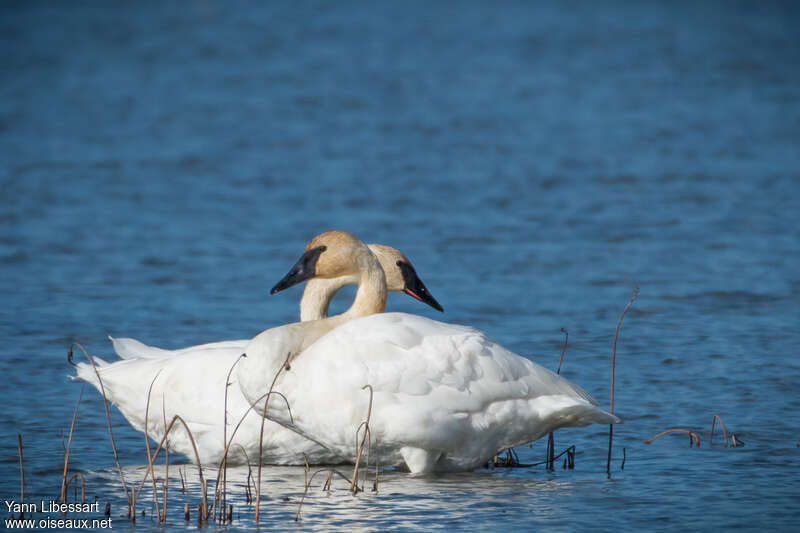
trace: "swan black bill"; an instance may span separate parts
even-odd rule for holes
[[[316,275],[316,264],[319,258],[320,254],[326,250],[326,246],[321,246],[305,252],[285,276],[271,289],[270,294],[274,294],[302,282],[312,278]]]
[[[427,304],[440,312],[444,311],[442,307],[430,293],[417,275],[413,267],[408,263],[401,261],[397,261],[397,264],[401,270],[405,285],[403,292],[420,301]]]

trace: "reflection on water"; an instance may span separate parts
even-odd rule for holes
[[[320,468],[285,467],[266,466],[262,468],[260,529],[281,530],[292,527],[300,509],[300,527],[314,530],[344,527],[360,530],[394,530],[413,529],[429,520],[443,518],[451,527],[466,528],[477,519],[490,521],[493,515],[504,516],[503,521],[525,523],[532,512],[539,519],[558,525],[556,518],[566,510],[559,508],[558,500],[568,501],[580,493],[581,480],[539,479],[509,475],[505,472],[484,470],[473,473],[413,476],[388,470],[379,471],[378,492],[372,490],[375,477],[374,469],[369,471],[364,491],[355,496],[349,492],[349,484],[337,475],[333,476],[330,490],[324,490],[328,472]],[[197,520],[197,507],[202,501],[198,471],[194,465],[171,465],[169,469],[168,519],[171,524],[183,522],[185,504],[189,504],[192,524]],[[247,502],[248,483],[254,500],[257,470],[244,467],[228,468],[226,475],[226,504],[234,506],[234,526],[248,529],[256,527],[253,501]],[[137,504],[138,525],[153,520],[152,485],[149,479],[144,485]],[[89,473],[88,483],[119,487],[117,471],[106,470]],[[138,486],[147,471],[146,466],[127,466],[122,470],[126,480],[133,486]],[[216,486],[211,469],[203,469],[208,485],[208,501],[212,505]],[[163,504],[164,465],[157,465],[154,470],[159,490],[159,502]],[[115,504],[115,516],[126,513],[124,494]],[[352,475],[352,467],[341,466],[336,469],[346,476]],[[304,488],[308,476],[314,476],[304,499]],[[480,503],[474,502],[476,485],[480,487]]]

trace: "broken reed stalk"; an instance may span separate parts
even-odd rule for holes
[[[152,469],[153,463],[149,441],[149,435],[148,431],[149,421],[149,410],[152,388],[161,371],[159,370],[154,377],[148,389],[146,404],[144,435],[145,439],[147,456],[149,473],[152,481],[153,489],[153,499],[156,510],[158,523],[161,523],[161,512],[159,507],[157,486],[155,476]]]
[[[367,450],[365,466],[363,469],[363,474],[361,490],[363,493],[368,473],[369,467],[369,463],[371,452],[371,443],[372,441],[371,432],[368,427],[365,427],[365,432],[369,432],[367,438]]]
[[[197,520],[207,521],[208,517],[208,504],[207,499],[206,484],[195,440],[186,422],[181,416],[176,414],[174,415],[165,432],[149,463],[147,470],[135,493],[137,499],[147,478],[152,472],[152,464],[158,456],[170,432],[177,421],[181,422],[185,429],[192,445],[197,464],[202,490],[202,502],[200,506],[201,514]]]
[[[250,503],[252,500],[252,494],[250,491],[250,481],[252,478],[252,470],[248,455],[245,448],[240,444],[237,443],[237,445],[241,450],[245,457],[246,463],[248,467],[248,475],[246,483],[246,491],[245,495],[246,497],[246,503]]]
[[[493,467],[502,467],[513,468],[523,466],[530,466],[528,465],[523,465],[519,460],[518,454],[515,452],[514,448],[509,448],[505,450],[505,457],[501,458],[499,454],[494,456],[493,461]]]
[[[108,405],[108,401],[106,395],[104,386],[98,370],[95,363],[83,346],[79,343],[73,342],[68,352],[68,360],[72,362],[73,353],[72,348],[76,346],[81,350],[89,361],[94,371],[100,385],[104,406],[111,445],[117,469],[122,482],[128,504],[128,518],[135,520],[135,515],[133,511],[134,502],[132,493],[129,490],[123,474],[115,444]]]
[[[554,460],[560,458],[565,454],[569,455],[572,452],[573,456],[576,449],[576,445],[572,445],[557,455],[554,456]],[[547,460],[535,463],[529,464],[520,464],[517,466],[524,467],[530,467],[537,466],[550,463],[550,461],[548,458]],[[574,458],[570,461],[574,466]]]
[[[231,366],[226,377],[224,395],[224,414],[223,437],[223,443],[227,443],[228,408],[227,410],[228,400],[228,391],[231,384],[230,379],[233,370],[238,363],[245,354],[241,354]],[[225,459],[221,462],[222,474],[222,483],[221,502],[222,516],[224,520],[224,510],[226,505],[227,463]],[[215,489],[214,508],[217,510],[219,490],[219,475],[218,475]]]
[[[723,435],[724,443],[724,447],[727,448],[728,446],[728,441],[727,434],[722,418],[718,414],[714,413],[712,417],[712,421],[710,434],[709,439],[709,446],[713,445],[712,444],[715,425],[716,420],[720,420],[719,421]]]
[[[554,451],[555,447],[554,442],[554,432],[551,431],[548,436],[548,441],[546,451],[546,456],[549,461],[548,467],[552,472],[554,469]],[[559,330],[565,334],[564,340],[556,373],[560,375],[560,372],[568,342],[568,331],[563,327]]]
[[[71,442],[79,406],[82,399],[82,396],[85,389],[85,383],[81,389],[78,400],[75,407],[70,427],[67,443],[64,454],[64,465],[63,469],[61,491],[59,499],[61,503],[66,503],[66,489],[67,481],[66,481],[68,470],[69,458],[69,454],[71,446]]]
[[[560,370],[564,359],[565,351],[567,347],[568,339],[568,331],[563,327],[559,330],[565,334],[564,342],[562,346],[559,363],[557,369],[557,374],[561,375],[560,374]]]
[[[362,469],[358,468],[358,463],[363,451],[364,439],[366,439],[367,453],[366,466],[363,470],[364,474],[362,481],[361,491],[363,492],[363,487],[364,487],[368,470],[371,447],[371,431],[367,424],[367,421],[363,421],[357,429],[355,436],[355,448],[357,452],[356,465],[356,469],[360,475]],[[359,444],[359,435],[362,427],[364,430],[364,437],[360,446]],[[356,481],[355,493],[359,491],[357,484],[357,476]]]
[[[651,438],[644,441],[645,444],[649,444],[664,435],[672,433],[682,433],[690,435],[690,448],[692,445],[693,441],[696,442],[696,445],[699,449],[700,445],[700,439],[696,433],[685,428],[671,428],[657,434]]]
[[[310,470],[310,467],[308,462],[308,458],[305,452],[303,452],[304,462],[304,485],[305,487],[308,483],[308,474]]]
[[[273,388],[281,372],[287,367],[292,354],[293,353],[289,352],[284,362],[279,368],[274,377],[264,401],[264,408],[262,414],[261,424],[259,438],[259,455],[256,494],[255,522],[258,523],[260,515],[260,495],[261,481],[262,465],[263,443],[263,437],[264,425],[267,415],[269,402]]]
[[[252,470],[248,463],[248,476],[246,482],[246,489],[245,493],[246,499],[246,503],[248,504],[252,503],[252,496],[251,481],[254,485],[254,482],[252,474]]]
[[[624,316],[630,308],[637,297],[639,292],[639,288],[637,284],[635,287],[631,298],[623,310],[618,320],[615,331],[612,354],[611,382],[610,387],[610,414],[614,415],[614,396],[615,374],[615,360],[617,343],[619,330]],[[607,475],[610,476],[610,466],[612,449],[613,431],[613,424],[609,424],[609,438],[607,462]]]
[[[302,507],[310,486],[315,476],[321,472],[329,472],[329,482],[331,477],[336,474],[352,485],[352,481],[339,471],[333,468],[323,468],[314,472],[310,477],[306,483],[304,493],[298,506],[298,509],[295,517],[295,521],[299,520]]]
[[[66,484],[67,489],[73,480],[79,477],[81,482],[81,503],[85,503],[85,479],[82,473],[76,472],[70,477]],[[67,503],[66,499],[61,503]],[[66,488],[65,490],[65,498],[66,496]]]
[[[163,493],[163,514],[162,518],[164,523],[166,523],[167,517],[167,500],[169,480],[169,439],[167,438],[165,446],[165,473]],[[162,418],[165,432],[166,432],[167,426],[165,410],[165,401],[162,393]]]
[[[370,395],[367,415],[366,420],[363,425],[365,426],[364,434],[360,444],[357,449],[357,453],[355,463],[350,489],[350,491],[354,494],[358,492],[357,482],[358,476],[359,465],[365,442],[370,431],[369,428],[373,399],[373,389],[371,385],[367,384],[361,390],[369,389]],[[356,435],[358,435],[358,432],[361,426],[358,427]]]
[[[376,450],[375,467],[375,479],[374,479],[372,491],[374,492],[378,492],[379,482],[379,457],[377,452]]]
[[[21,488],[20,498],[21,508],[24,509],[25,481],[23,463],[23,452],[22,437],[19,432],[17,435],[18,450],[19,460],[20,476]],[[19,519],[24,519],[24,511],[21,511]],[[62,491],[63,493],[63,486]]]
[[[247,415],[251,412],[255,412],[255,405],[264,399],[271,398],[272,395],[276,395],[283,399],[286,404],[290,420],[293,424],[293,416],[287,399],[282,393],[275,391],[270,391],[258,398],[244,413],[235,427],[229,439],[223,452],[223,457],[218,468],[217,479],[220,478],[223,466],[226,464],[229,451],[233,443],[233,440],[239,428],[244,421]],[[245,456],[248,462],[249,474],[252,478],[252,471],[250,468],[249,456],[248,458],[245,452]],[[252,494],[248,502],[248,503],[252,503]],[[237,443],[240,448],[244,449],[241,445]],[[185,492],[185,485],[182,491]],[[255,480],[253,482],[255,486]]]

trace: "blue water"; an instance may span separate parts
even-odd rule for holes
[[[388,308],[476,326],[506,347],[555,369],[565,327],[570,339],[562,373],[608,404],[613,329],[636,284],[642,291],[623,323],[617,351],[615,410],[626,422],[616,427],[611,478],[605,472],[607,427],[557,431],[556,448],[577,447],[575,470],[516,469],[421,477],[383,471],[379,491],[350,496],[341,480],[328,495],[318,475],[298,523],[293,520],[303,489],[302,468],[265,468],[262,530],[462,530],[791,530],[800,518],[800,273],[800,13],[794,3],[468,2],[373,4],[330,2],[285,6],[269,3],[17,3],[0,6],[0,365],[3,381],[0,500],[20,496],[16,433],[23,435],[27,501],[57,497],[63,464],[62,442],[82,386],[68,380],[67,348],[75,340],[100,357],[112,357],[107,335],[131,336],[164,348],[252,336],[265,328],[297,320],[300,288],[268,296],[314,234],[336,227],[403,250],[446,312],[443,316],[401,295],[391,295]],[[124,493],[113,462],[99,394],[85,390],[72,443],[70,469],[85,475],[88,500],[112,504],[114,528],[124,527]],[[145,458],[143,438],[112,408],[114,431],[127,482],[141,480]],[[172,456],[169,522],[181,528],[183,503],[199,504],[196,469]],[[245,502],[246,468],[229,471],[229,499],[236,507],[233,529],[254,530],[253,507]],[[709,447],[708,433],[715,412],[746,446],[739,448]],[[647,446],[642,441],[674,425],[698,431],[702,447],[689,449],[687,438],[668,435]],[[156,530],[147,487],[140,501],[136,531]],[[525,463],[544,459],[544,442],[517,450]],[[177,462],[184,463],[188,491],[181,494]],[[352,290],[334,302],[343,310]]]

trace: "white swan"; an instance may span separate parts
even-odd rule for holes
[[[370,396],[363,388],[369,384],[374,392],[370,424],[372,451],[382,465],[404,465],[412,472],[471,470],[485,463],[501,450],[532,441],[559,427],[620,422],[616,417],[602,410],[584,390],[554,373],[503,348],[475,329],[438,322],[410,314],[386,313],[353,320],[326,334],[293,360],[290,367],[281,373],[274,389],[285,396],[294,418],[289,417],[283,399],[270,398],[268,417],[325,446],[343,457],[355,458],[356,430],[366,416]],[[260,399],[277,371],[274,354],[278,346],[269,330],[253,339],[246,349],[247,364],[238,366],[240,386],[247,399],[262,410]],[[317,258],[322,263],[327,251]]]
[[[164,418],[168,423],[176,413],[187,422],[197,443],[201,464],[218,463],[223,455],[225,438],[230,439],[234,427],[250,407],[235,383],[228,387],[228,407],[227,429],[224,424],[225,382],[228,372],[239,358],[247,341],[225,341],[175,350],[164,350],[145,345],[133,339],[113,339],[115,349],[124,360],[109,364],[95,357],[107,398],[117,406],[135,430],[143,431],[147,414],[149,436],[160,440],[164,431]],[[320,446],[276,424],[268,423],[264,430],[263,462],[279,464],[303,464],[305,452],[311,462],[338,461],[338,455],[330,453]],[[338,317],[273,328],[278,336],[291,332],[291,341],[282,348],[297,348],[297,343],[309,345],[323,333],[353,317],[383,310],[384,299],[375,300],[373,291],[359,291],[351,309]],[[392,290],[405,292],[440,310],[440,306],[427,290],[406,258],[392,248],[372,245],[382,263],[377,263],[382,284],[384,279],[383,264]],[[331,279],[317,278],[305,292],[300,313],[306,317],[325,314],[333,294],[346,284],[360,281],[351,270]],[[261,418],[251,412],[245,418],[234,439],[228,458],[229,463],[240,463],[257,459]],[[170,433],[170,448],[195,460],[190,439],[179,427]],[[76,378],[90,383],[100,390],[100,384],[90,364],[78,363]],[[318,237],[318,242],[332,245],[349,239],[337,232],[329,232]],[[303,274],[301,261],[292,270],[295,277]],[[146,413],[147,395],[152,382],[150,410]],[[286,352],[282,350],[276,355],[283,362]]]

